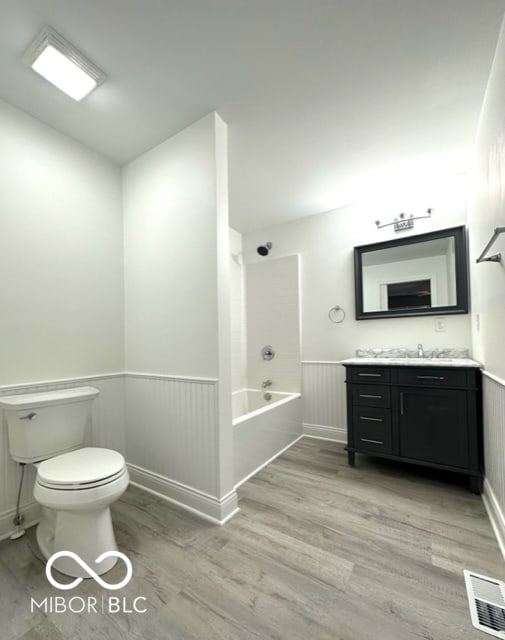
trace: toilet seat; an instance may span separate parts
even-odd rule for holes
[[[124,458],[119,452],[103,448],[87,447],[56,456],[44,461],[39,464],[36,482],[41,486],[50,489],[73,491],[89,489],[103,486],[111,483],[125,475],[127,471]]]

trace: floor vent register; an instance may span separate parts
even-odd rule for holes
[[[501,581],[465,570],[464,575],[469,604],[470,612],[473,626],[484,632],[505,640],[505,583]]]

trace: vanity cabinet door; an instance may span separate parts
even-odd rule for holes
[[[400,456],[414,460],[464,468],[469,467],[469,446],[466,392],[462,390],[416,388],[398,387],[400,409],[399,430],[399,442]]]

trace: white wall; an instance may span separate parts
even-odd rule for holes
[[[265,258],[261,261],[246,265],[247,350],[248,378],[248,387],[255,389],[261,388],[262,380],[270,379],[273,383],[270,390],[288,392],[300,392],[301,384],[300,321],[299,273],[299,259],[297,255],[280,258]],[[261,349],[267,345],[273,346],[276,356],[270,361],[262,360]]]
[[[95,384],[102,394],[94,404],[94,427],[90,442],[124,451],[124,399],[122,377],[81,378],[94,374],[107,374],[124,370],[123,317],[123,254],[120,169],[114,164],[4,102],[0,101],[0,306],[0,394],[40,391],[82,384]],[[1,419],[0,485],[0,537],[10,534],[20,473],[17,465],[10,459],[6,425]],[[29,468],[21,501],[28,523],[38,516],[38,509],[33,500],[34,469]],[[66,380],[52,385],[49,380]]]
[[[244,258],[247,262],[261,260],[256,254],[256,246],[270,240],[274,246],[270,254],[273,258],[296,253],[300,253],[302,268],[302,360],[337,361],[353,355],[357,347],[414,347],[420,342],[429,347],[471,347],[470,319],[468,315],[447,316],[447,332],[436,332],[434,317],[424,317],[366,320],[355,321],[353,250],[354,246],[400,237],[390,227],[378,230],[374,221],[379,217],[376,206],[356,206],[308,217],[294,222],[268,228],[244,236]],[[404,233],[411,235],[466,224],[466,182],[464,176],[446,180],[444,185],[425,193],[425,204],[435,209],[431,219],[417,221],[415,229]],[[336,303],[345,309],[347,319],[341,324],[332,324],[328,318],[328,312]],[[390,220],[402,209],[389,211]]]
[[[231,375],[229,277],[229,237],[227,195],[227,151],[226,124],[213,112],[123,168],[123,196],[125,251],[125,337],[126,369],[133,373],[127,383],[127,453],[137,481],[181,501],[179,490],[214,501],[213,506],[233,489],[231,414]]]
[[[505,226],[505,105],[503,99],[505,88],[505,35],[502,30],[483,106],[477,135],[475,168],[469,214],[471,259],[473,334],[475,356],[485,364],[486,369],[505,380],[505,342],[503,338],[505,323],[505,234],[499,237],[489,254],[501,251],[504,259],[501,264],[491,263],[475,264],[475,260],[480,254],[490,239],[496,226]]]
[[[125,234],[125,357],[127,370],[206,377],[218,377],[218,308],[217,285],[216,177],[214,129],[213,113],[123,167],[123,199]]]
[[[486,477],[484,498],[504,552],[505,550],[505,458],[504,454],[505,424],[505,262],[475,264],[476,260],[490,239],[496,226],[505,226],[505,104],[503,98],[505,91],[505,39],[504,22],[501,32],[487,88],[477,132],[475,165],[469,211],[470,242],[474,357],[484,364],[484,430]],[[502,252],[502,256],[505,261],[505,233],[497,240],[490,253]]]
[[[123,258],[120,171],[113,163],[0,100],[0,301],[0,385],[123,370]]]

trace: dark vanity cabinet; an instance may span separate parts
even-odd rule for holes
[[[480,405],[480,369],[471,367],[346,365],[348,436],[347,448],[349,464],[354,465],[356,452],[458,472],[468,476],[471,490],[476,493],[481,492],[483,468]]]

